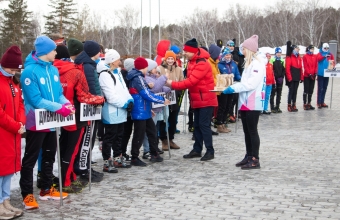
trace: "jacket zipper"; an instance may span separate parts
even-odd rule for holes
[[[13,95],[15,95],[15,91],[14,88],[12,84],[10,83],[12,82],[9,82],[10,88],[11,90],[13,89],[14,91],[11,91],[12,92],[12,100],[14,108],[13,107],[14,119],[16,122],[16,117],[15,110],[16,106],[15,105],[15,99],[14,101],[15,96]],[[14,168],[14,172],[16,172],[16,163],[17,157],[16,142],[16,134],[14,134],[14,147],[15,153]]]

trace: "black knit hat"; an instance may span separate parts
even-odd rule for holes
[[[70,56],[74,56],[80,54],[84,49],[83,43],[76,39],[72,38],[70,38],[67,43],[68,49]]]
[[[306,48],[306,52],[311,51],[309,50],[314,49],[314,45],[310,45]]]
[[[86,41],[85,40],[84,46],[84,50],[89,57],[93,57],[99,53],[100,51],[100,46],[97,42],[90,40]]]
[[[62,44],[58,44],[60,45],[57,45],[56,50],[57,54],[55,58],[58,59],[66,58],[70,58],[70,55],[66,46]]]
[[[223,41],[220,39],[219,38],[216,42],[216,45],[221,48],[222,48],[223,44]]]
[[[198,43],[195,38],[192,39],[187,41],[184,46],[183,50],[188,52],[195,53],[198,51]]]

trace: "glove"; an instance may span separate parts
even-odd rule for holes
[[[55,112],[63,116],[64,117],[65,117],[69,116],[72,112],[72,106],[70,106],[70,103],[66,103],[68,104],[63,104],[61,108]],[[74,110],[74,107],[73,108]]]
[[[124,105],[123,108],[126,109],[127,109],[130,103],[133,103],[133,100],[129,99]]]
[[[290,86],[292,81],[290,81],[286,80],[286,84],[289,88]]]
[[[132,103],[131,101],[126,109],[128,110],[126,111],[130,113],[132,110],[134,105],[133,101]]]
[[[303,83],[303,80],[300,80],[300,83]]]
[[[229,86],[229,87],[222,92],[224,94],[231,94],[235,92],[235,90]]]

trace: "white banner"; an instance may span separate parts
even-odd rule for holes
[[[324,70],[324,77],[340,77],[340,70]]]
[[[66,126],[70,125],[74,125],[76,123],[75,120],[75,115],[72,115],[65,117],[57,113],[45,110],[46,109],[35,109],[35,114],[36,130],[40,130],[53,128]]]
[[[101,120],[101,116],[102,108],[101,106],[91,105],[83,103],[80,103],[80,121],[86,121],[97,120]]]
[[[161,96],[170,101],[170,105],[176,104],[176,95],[175,90],[170,91],[172,92],[166,94],[166,93],[163,92],[159,93],[154,94],[160,96]],[[164,104],[154,103],[152,103],[152,108],[156,108],[165,106]]]

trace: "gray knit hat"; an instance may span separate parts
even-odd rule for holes
[[[134,65],[134,59],[132,58],[128,58],[124,60],[124,67],[128,72],[132,70],[135,66]]]

